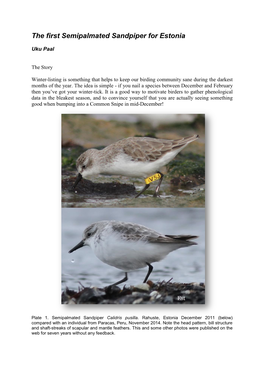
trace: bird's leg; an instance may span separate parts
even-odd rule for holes
[[[135,196],[135,198],[139,197],[150,185],[151,184],[145,184],[145,185],[141,191]]]
[[[161,176],[161,178],[160,178],[154,194],[153,193],[153,197],[158,197],[158,193],[164,176],[160,171],[157,171],[157,174],[158,172]]]
[[[126,271],[125,273],[125,277],[119,281],[109,286],[114,286],[119,284],[128,280],[127,273]]]
[[[153,266],[150,264],[146,262],[146,264],[147,264],[149,268],[148,267],[148,272],[143,282],[143,283],[147,283],[146,282],[153,269]]]

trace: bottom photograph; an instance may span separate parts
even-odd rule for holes
[[[62,236],[61,289],[62,293],[61,304],[205,304],[205,208],[199,208],[97,208],[62,208]]]

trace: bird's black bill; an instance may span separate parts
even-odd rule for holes
[[[81,241],[73,248],[68,252],[71,253],[76,250],[84,246],[84,241],[83,240]]]
[[[78,174],[75,181],[73,188],[74,189],[75,189],[77,185],[80,181],[82,178],[82,176],[79,172]]]

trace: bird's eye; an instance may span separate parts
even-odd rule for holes
[[[83,164],[82,169],[85,169],[85,165],[84,166]]]

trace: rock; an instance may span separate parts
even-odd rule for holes
[[[78,195],[84,195],[91,198],[96,197],[104,197],[111,198],[132,196],[136,196],[136,190],[134,185],[130,184],[122,184],[118,182],[104,183],[95,183],[89,180],[83,179],[79,182],[76,188],[74,190],[73,187],[75,182],[76,176],[68,176],[62,179],[62,193],[72,193]]]
[[[134,288],[135,290],[148,292],[150,288],[150,285],[146,283],[140,283],[142,284],[135,285]]]
[[[170,281],[167,282],[163,282],[147,284],[139,284],[134,287],[132,286],[128,288],[125,285],[122,290],[119,286],[109,286],[102,289],[94,287],[81,289],[77,292],[67,288],[62,294],[62,303],[65,304],[141,304],[205,304],[205,283],[173,283]]]
[[[100,290],[96,288],[84,288],[77,302],[79,304],[94,303],[96,304],[103,300],[103,296],[105,295],[105,292]]]

